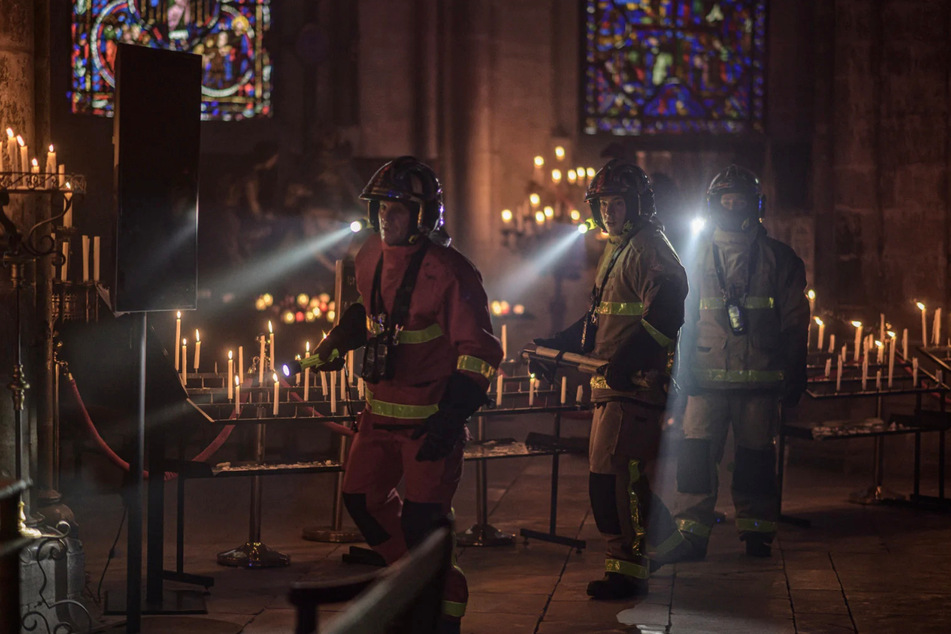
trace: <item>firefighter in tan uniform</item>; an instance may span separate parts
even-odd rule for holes
[[[620,599],[646,593],[651,566],[647,544],[660,560],[685,545],[665,505],[650,489],[647,468],[657,457],[662,427],[662,417],[666,404],[670,362],[675,339],[683,320],[683,304],[687,289],[685,271],[661,228],[654,220],[653,194],[648,176],[635,164],[613,159],[597,173],[586,194],[595,223],[610,235],[596,274],[591,307],[583,319],[550,339],[536,339],[535,344],[585,354],[607,362],[602,375],[594,376],[591,383],[594,408],[589,451],[589,496],[596,524],[607,544],[605,576],[588,584],[587,594],[596,599]]]
[[[718,487],[717,471],[722,458],[729,425],[733,428],[735,444],[735,466],[732,483],[737,528],[750,556],[769,557],[778,517],[774,438],[778,427],[780,402],[789,407],[797,403],[806,386],[806,357],[809,310],[803,261],[787,245],[768,237],[761,222],[765,203],[756,175],[733,164],[714,178],[706,194],[707,211],[714,225],[703,240],[691,269],[684,329],[680,339],[680,365],[677,379],[689,394],[684,415],[684,436],[678,461],[676,516],[678,526],[691,546],[684,559],[703,559],[713,523]]]

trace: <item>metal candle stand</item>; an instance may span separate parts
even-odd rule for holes
[[[505,533],[488,524],[487,483],[486,460],[479,460],[476,464],[476,523],[456,536],[457,542],[461,546],[472,546],[483,547],[512,545],[516,537],[512,534]],[[480,417],[477,424],[477,441],[484,441],[484,418]],[[501,393],[498,397],[498,403],[500,406],[502,399]]]

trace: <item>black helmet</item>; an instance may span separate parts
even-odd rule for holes
[[[650,180],[646,173],[636,164],[619,159],[613,159],[597,172],[586,192],[585,199],[589,204],[594,222],[604,230],[604,224],[601,216],[599,198],[606,196],[620,196],[624,198],[629,216],[633,212],[643,218],[648,219],[654,216],[655,210],[653,192]]]
[[[759,180],[752,171],[732,164],[713,178],[706,192],[706,205],[708,214],[716,221],[718,216],[725,218],[730,215],[727,210],[723,210],[720,204],[721,196],[728,193],[734,193],[741,194],[749,198],[750,206],[743,213],[732,216],[741,224],[748,220],[754,220],[756,224],[765,215],[765,197],[762,193]],[[754,223],[745,222],[747,226]]]
[[[375,231],[379,231],[379,204],[381,200],[390,200],[415,204],[418,210],[417,223],[418,231],[423,234],[437,236],[444,222],[444,210],[442,188],[434,171],[427,165],[410,156],[402,156],[387,163],[377,170],[364,189],[360,198],[368,201],[368,221]]]

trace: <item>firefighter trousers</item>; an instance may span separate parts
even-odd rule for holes
[[[709,390],[701,394],[689,396],[684,415],[684,436],[678,458],[676,512],[677,525],[694,543],[706,544],[714,523],[719,481],[718,474],[730,425],[734,433],[735,455],[731,489],[736,516],[736,526],[742,540],[754,535],[768,542],[775,536],[778,517],[778,495],[776,481],[774,438],[779,428],[779,399],[776,393],[733,390]]]
[[[650,488],[648,473],[656,461],[661,437],[662,408],[628,401],[609,401],[595,404],[589,447],[589,495],[595,521],[606,543],[606,572],[616,572],[643,579],[649,576],[648,553],[661,557],[675,549],[683,540],[665,504]]]
[[[451,503],[462,474],[463,450],[461,446],[446,458],[435,461],[418,461],[414,458],[425,437],[411,439],[414,427],[408,426],[406,430],[390,430],[376,429],[365,419],[354,438],[344,469],[343,496],[348,512],[370,546],[389,563],[394,562],[431,532],[438,517],[452,517]],[[443,615],[451,620],[458,620],[464,615],[468,595],[466,578],[456,563],[454,553],[443,594]],[[405,501],[396,490],[402,479],[404,487]]]

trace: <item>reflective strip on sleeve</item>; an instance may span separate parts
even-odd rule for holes
[[[772,521],[760,520],[748,518],[736,518],[736,525],[739,532],[751,532],[773,534],[777,533],[777,523]]]
[[[496,370],[492,365],[485,361],[476,357],[467,355],[459,355],[456,369],[469,371],[475,373],[480,374],[490,380],[494,377]]]
[[[711,527],[705,525],[693,520],[685,519],[677,519],[676,522],[680,532],[697,536],[702,538],[705,540],[709,538],[711,533]]]
[[[700,369],[693,369],[694,377],[698,380],[710,382],[731,383],[735,384],[740,383],[774,383],[783,381],[784,375],[782,371],[738,370]]]
[[[773,297],[762,297],[753,296],[744,298],[741,304],[744,308],[752,310],[765,309],[773,309],[775,306],[775,301]],[[722,297],[709,297],[700,299],[700,310],[714,310],[726,308],[726,300]]]
[[[645,320],[641,320],[641,325],[662,348],[672,348],[675,342],[658,330]]]
[[[643,303],[637,302],[605,302],[600,303],[595,311],[598,314],[629,316],[639,316],[643,315],[644,309]]]
[[[465,615],[467,604],[458,602],[443,600],[441,610],[442,614],[450,617],[461,618]]]
[[[425,419],[438,411],[438,404],[428,405],[412,405],[391,403],[374,399],[371,391],[367,390],[367,404],[371,412],[378,415],[393,418],[417,420]]]
[[[605,568],[606,572],[611,572],[618,573],[623,575],[640,579],[647,579],[649,576],[649,568],[630,561],[609,558],[605,560]]]

